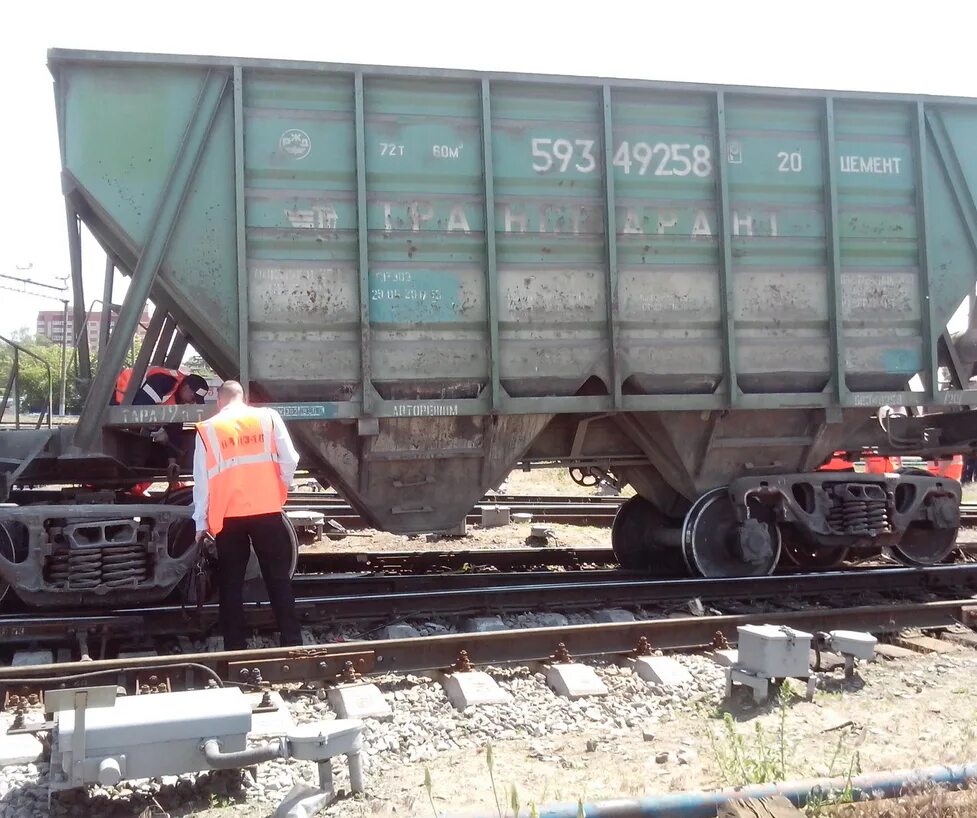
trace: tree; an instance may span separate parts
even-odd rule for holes
[[[200,355],[194,355],[184,361],[184,366],[188,368],[192,372],[201,376],[207,379],[217,379],[216,373]]]
[[[23,351],[16,350],[17,368],[14,374],[15,347],[0,343],[0,386],[8,397],[7,412],[13,411],[13,375],[16,374],[16,386],[21,413],[39,413],[50,405],[56,410],[60,395],[61,346],[43,338],[35,338],[23,332],[18,332],[13,339]],[[66,398],[68,407],[78,407],[80,403],[74,375],[76,368],[69,359],[69,374]]]

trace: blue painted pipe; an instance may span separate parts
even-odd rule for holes
[[[977,762],[963,765],[943,766],[872,773],[853,778],[811,779],[775,784],[762,784],[710,792],[692,791],[636,798],[617,799],[583,804],[585,818],[711,818],[715,818],[718,808],[728,801],[781,795],[800,808],[810,799],[829,798],[850,788],[852,799],[856,801],[871,798],[889,798],[912,792],[923,785],[934,784],[952,788],[962,786],[977,778]],[[579,818],[579,804],[568,802],[545,805],[537,810],[540,818]],[[528,815],[528,809],[522,809],[521,814]],[[483,818],[498,818],[488,814]]]

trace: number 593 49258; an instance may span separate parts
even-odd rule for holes
[[[621,168],[625,174],[664,176],[685,176],[708,177],[712,172],[712,152],[706,144],[622,141],[614,152],[612,165]],[[594,154],[596,141],[591,139],[543,138],[533,138],[531,144],[533,163],[531,168],[538,173],[566,173],[572,168],[580,173],[591,173],[597,169],[597,162]]]

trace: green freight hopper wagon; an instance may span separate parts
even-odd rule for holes
[[[48,56],[55,87],[76,303],[82,304],[79,220],[132,281],[74,428],[3,434],[7,492],[19,485],[76,482],[117,488],[161,473],[140,426],[199,419],[205,407],[107,407],[146,298],[158,305],[137,366],[178,361],[190,342],[222,376],[241,379],[254,402],[276,406],[289,423],[309,471],[341,492],[372,525],[398,533],[448,530],[514,466],[550,465],[615,476],[637,489],[616,520],[612,541],[622,564],[714,576],[769,573],[783,551],[810,565],[831,563],[851,549],[889,547],[907,564],[937,562],[950,550],[959,524],[959,484],[918,474],[866,475],[814,471],[837,450],[927,454],[969,451],[977,431],[967,384],[974,360],[946,332],[947,321],[974,290],[977,267],[977,104],[974,100],[259,60],[53,50]],[[84,599],[70,569],[52,578],[46,566],[78,544],[53,531],[84,523],[53,502],[41,510],[3,509],[9,551],[25,554],[16,569],[0,558],[0,574],[37,605]],[[147,551],[145,572],[105,591],[104,599],[161,596],[183,575],[193,550],[171,532],[187,509],[167,505],[152,513],[106,504],[85,507],[98,521],[130,520],[132,549]],[[893,417],[883,407],[927,407]]]

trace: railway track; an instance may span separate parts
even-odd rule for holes
[[[523,612],[557,611],[564,612],[622,607],[642,610],[651,615],[667,616],[692,598],[719,605],[729,611],[747,610],[763,601],[770,610],[795,609],[811,613],[842,605],[854,595],[866,602],[873,594],[884,608],[906,600],[973,592],[977,587],[977,565],[959,565],[912,569],[901,568],[727,579],[648,580],[621,572],[605,572],[596,580],[559,582],[559,575],[520,574],[518,582],[485,583],[489,576],[465,575],[451,577],[450,588],[444,581],[448,577],[399,576],[383,578],[365,577],[325,580],[315,578],[297,583],[297,606],[301,620],[308,626],[344,622],[366,623],[366,627],[408,619],[422,619]],[[0,639],[6,645],[49,642],[62,644],[83,635],[86,642],[124,637],[130,641],[207,632],[216,623],[217,604],[207,604],[193,609],[170,605],[112,610],[102,613],[14,614],[0,618]],[[261,630],[274,624],[268,604],[253,600],[244,606],[248,625]]]
[[[735,644],[738,626],[750,624],[786,625],[809,631],[848,629],[884,634],[907,628],[940,628],[953,625],[967,616],[974,603],[970,597],[933,601],[726,615],[654,619],[642,621],[474,633],[459,633],[409,639],[365,640],[301,647],[105,659],[25,667],[0,667],[0,689],[37,690],[54,683],[92,684],[103,675],[115,684],[128,680],[137,687],[151,673],[174,688],[202,685],[215,676],[239,684],[300,682],[309,686],[361,675],[451,670],[459,661],[477,665],[523,664],[550,661],[562,648],[573,657],[633,657],[649,650],[702,649],[719,639]]]

